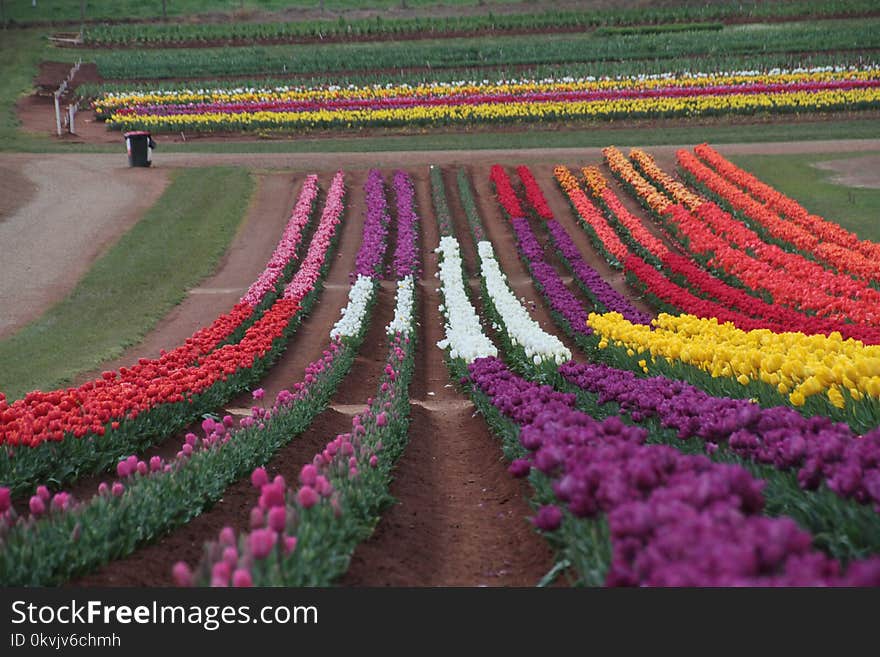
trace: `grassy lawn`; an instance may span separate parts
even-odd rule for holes
[[[587,129],[541,130],[537,126],[513,132],[498,132],[484,131],[435,134],[363,137],[294,137],[276,140],[213,142],[196,140],[185,143],[163,143],[163,135],[156,136],[163,152],[267,152],[309,153],[510,149],[616,146],[641,146],[675,144],[787,141],[803,141],[821,139],[880,139],[880,123],[874,119],[815,122],[798,122],[744,125],[719,123],[701,126],[615,128],[608,124]]]
[[[166,192],[137,225],[97,261],[68,297],[25,328],[0,343],[0,388],[12,400],[33,389],[49,389],[66,384],[78,373],[95,368],[102,362],[120,355],[126,347],[136,343],[176,304],[184,298],[186,291],[211,273],[243,220],[253,187],[249,171],[240,168],[217,167],[176,171]]]
[[[856,188],[830,182],[833,172],[814,168],[812,164],[820,161],[864,157],[871,154],[876,157],[879,153],[847,153],[796,155],[766,155],[732,156],[731,160],[785,194],[795,199],[812,212],[829,220],[834,221],[863,238],[880,242],[880,226],[877,221],[880,216],[880,189]]]

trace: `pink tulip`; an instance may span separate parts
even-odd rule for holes
[[[182,561],[178,561],[172,568],[172,577],[177,587],[190,587],[193,583],[193,577],[192,572],[188,564]]]
[[[233,546],[229,546],[224,548],[222,558],[223,562],[227,563],[231,567],[236,565],[238,561],[238,553],[237,549]]]
[[[284,506],[285,502],[285,488],[274,483],[264,485],[261,490],[261,494],[258,501],[259,506],[264,510],[268,510],[274,507]]]
[[[378,414],[376,418],[376,422],[377,426],[382,427],[386,426],[387,422],[387,417],[384,411]]]
[[[369,462],[369,463],[372,468],[376,468],[378,465],[378,459],[376,455],[375,454],[370,457]]]
[[[224,526],[221,530],[219,534],[219,541],[221,545],[228,546],[234,546],[236,542],[235,539],[235,533],[233,529],[228,526]]]
[[[302,486],[298,492],[298,500],[301,506],[306,509],[313,507],[318,501],[319,497],[315,489],[309,486]]]
[[[150,460],[150,470],[154,472],[160,470],[162,466],[162,459],[158,456],[153,456]]]
[[[268,483],[268,475],[266,471],[263,467],[257,467],[252,473],[251,478],[251,482],[254,487],[260,489]]]
[[[137,465],[137,471],[142,475],[146,475],[148,471],[148,467],[146,463],[143,461],[139,461]]]
[[[268,524],[269,528],[276,532],[283,532],[286,526],[286,510],[282,505],[271,508],[268,514]]]
[[[313,464],[307,464],[302,467],[299,476],[299,480],[302,485],[307,486],[314,486],[318,471]]]
[[[264,396],[265,392],[263,388],[258,388],[252,392],[252,395],[255,400],[262,400]]]
[[[109,487],[107,483],[105,482],[101,482],[98,487],[98,494],[101,495],[106,495],[109,491]]]
[[[50,498],[51,498],[51,494],[49,490],[45,485],[40,485],[36,490],[36,494],[45,502],[49,502]]]
[[[0,514],[3,514],[11,508],[11,490],[7,487],[0,487]]]
[[[114,496],[118,497],[122,495],[125,489],[122,483],[118,482],[114,482],[113,487],[112,485],[111,491]]]
[[[30,498],[29,503],[29,507],[31,514],[35,516],[39,516],[43,514],[46,509],[45,504],[42,498],[37,495],[35,495]]]
[[[284,551],[285,555],[288,555],[294,551],[297,545],[297,537],[293,536],[284,536]]]
[[[232,583],[233,587],[251,587],[253,584],[252,577],[249,570],[239,568],[235,570],[232,576]]]
[[[258,507],[253,507],[250,513],[249,524],[251,529],[257,529],[262,527],[264,523],[264,517],[263,510]]]
[[[264,559],[271,553],[276,541],[276,534],[270,530],[264,529],[257,529],[251,533],[248,540],[250,551],[254,558],[259,559]]]

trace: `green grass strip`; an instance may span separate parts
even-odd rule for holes
[[[170,309],[184,298],[187,290],[212,273],[243,220],[253,188],[252,176],[243,168],[215,167],[174,171],[169,187],[144,217],[96,262],[67,298],[13,336],[0,342],[0,388],[12,400],[33,389],[53,388],[69,383],[76,374],[96,368],[100,363],[119,356],[125,348],[137,343]],[[203,324],[207,324],[214,318],[206,317]]]

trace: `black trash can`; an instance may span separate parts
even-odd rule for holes
[[[147,167],[151,166],[151,151],[156,145],[151,137],[151,133],[147,131],[135,131],[122,134],[126,141],[126,145],[128,154],[129,165],[133,167]]]

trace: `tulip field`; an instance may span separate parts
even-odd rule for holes
[[[702,0],[535,3],[516,0],[274,2],[152,2],[0,2],[0,587],[880,587],[880,228],[880,6],[871,0]],[[142,131],[154,140],[143,163],[127,133]]]
[[[295,202],[267,264],[233,307],[210,318],[185,341],[71,387],[32,391],[17,399],[0,396],[0,583],[10,585],[275,586],[481,584],[487,575],[445,570],[451,546],[426,547],[453,527],[468,526],[465,543],[494,546],[477,560],[505,559],[496,584],[598,586],[880,586],[880,245],[857,236],[759,179],[706,143],[658,158],[648,149],[603,148],[602,157],[558,164],[429,165],[294,174]],[[874,71],[809,72],[814,84],[874,81]],[[435,470],[438,453],[467,450],[471,464],[458,475]],[[445,530],[439,505],[451,500],[460,511]],[[601,93],[601,84],[572,83],[564,93]],[[457,490],[456,477],[483,487],[480,493]],[[462,100],[475,90],[446,88],[447,97]],[[682,82],[666,79],[642,86],[660,90]],[[511,506],[496,506],[486,497],[497,490]],[[707,80],[690,79],[685,86],[704,89]]]

